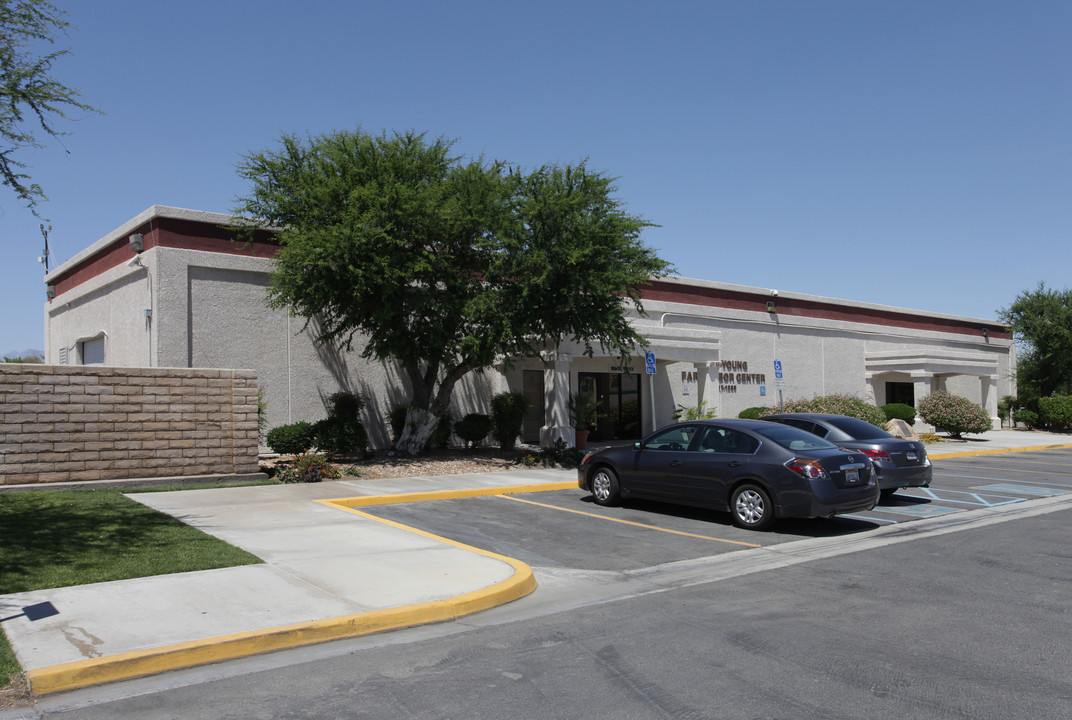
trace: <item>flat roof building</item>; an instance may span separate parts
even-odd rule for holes
[[[469,412],[486,412],[491,395],[508,390],[523,392],[532,400],[523,440],[548,444],[560,437],[573,444],[566,403],[572,392],[597,398],[603,412],[591,440],[634,439],[671,420],[677,406],[694,407],[701,401],[728,418],[749,407],[776,405],[781,393],[786,400],[833,394],[853,395],[879,405],[897,401],[912,405],[933,390],[941,388],[984,406],[998,428],[998,398],[1015,394],[1015,347],[1009,327],[1000,322],[680,277],[665,277],[643,287],[644,317],[630,310],[626,315],[649,344],[629,360],[607,355],[584,356],[582,347],[565,344],[533,358],[517,358],[510,368],[468,376],[454,393],[452,410],[456,419]],[[392,440],[386,417],[392,406],[408,401],[407,380],[392,363],[362,359],[358,349],[349,353],[315,345],[300,319],[267,307],[266,294],[276,245],[272,231],[258,231],[251,243],[236,239],[234,216],[153,205],[46,275],[49,299],[44,308],[46,363],[146,367],[230,368],[255,369],[267,403],[268,427],[326,416],[325,399],[339,389],[351,390],[365,400],[365,421],[373,447],[388,447]],[[140,236],[140,250],[136,252],[131,239]]]

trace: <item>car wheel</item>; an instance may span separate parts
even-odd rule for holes
[[[730,506],[734,524],[741,528],[755,530],[764,530],[771,526],[774,520],[774,512],[772,503],[766,491],[754,484],[743,484],[733,491]]]
[[[596,503],[603,506],[609,506],[616,505],[620,499],[620,485],[614,472],[607,467],[600,467],[593,474],[591,480],[591,490]]]

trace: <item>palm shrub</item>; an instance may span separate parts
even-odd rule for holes
[[[696,407],[686,407],[680,404],[677,407],[673,416],[676,421],[683,422],[715,418],[717,415],[717,409],[713,406],[707,409],[705,401],[700,400]]]
[[[470,413],[454,424],[454,433],[466,443],[467,447],[479,445],[486,438],[491,428],[491,417],[485,414],[474,413]]]
[[[349,391],[340,391],[331,395],[328,400],[328,417],[314,424],[315,442],[318,448],[332,455],[362,454],[368,451],[368,436],[359,415],[364,404],[358,396]]]
[[[295,423],[279,426],[269,430],[266,436],[266,442],[273,452],[281,454],[298,454],[303,453],[315,445],[315,433],[312,424],[305,421],[300,421]]]
[[[784,408],[785,413],[817,413],[841,415],[860,419],[870,423],[877,427],[884,428],[887,421],[885,413],[879,408],[853,396],[835,394],[817,397],[807,400],[798,400],[786,402]],[[761,416],[781,412],[776,407],[763,410]]]
[[[491,398],[491,433],[502,449],[510,449],[514,447],[517,438],[521,433],[525,414],[530,404],[528,399],[521,393],[499,393]]]
[[[1072,396],[1066,395],[1055,395],[1047,397],[1041,397],[1038,401],[1038,416],[1045,425],[1055,430],[1062,430],[1072,427]]]
[[[991,420],[985,409],[965,398],[940,390],[935,390],[918,402],[918,414],[926,422],[949,433],[953,438],[959,438],[965,433],[981,433],[991,429]]]
[[[880,408],[886,416],[887,421],[897,419],[902,420],[910,426],[915,424],[916,410],[912,406],[901,403],[889,403]]]

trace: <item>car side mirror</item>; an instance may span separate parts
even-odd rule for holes
[[[634,443],[634,450],[639,451],[644,449],[644,445],[641,441],[637,441],[635,442]]]

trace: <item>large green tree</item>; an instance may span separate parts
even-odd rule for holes
[[[397,361],[408,379],[413,403],[397,447],[413,454],[422,450],[439,419],[447,413],[453,388],[465,375],[514,358],[532,356],[565,340],[583,343],[590,354],[595,345],[624,355],[644,343],[624,315],[629,302],[641,313],[640,287],[671,268],[640,240],[640,231],[651,224],[625,211],[610,178],[584,165],[549,165],[528,173],[502,163],[452,156],[452,142],[412,132],[371,135],[355,129],[305,138],[285,134],[275,149],[245,155],[238,172],[253,185],[249,194],[239,200],[236,212],[260,224],[281,228],[268,303],[302,317],[318,342],[350,349],[357,335],[365,357]]]
[[[11,189],[35,214],[38,203],[46,198],[42,189],[24,170],[26,165],[15,157],[21,149],[44,147],[38,136],[39,131],[54,137],[64,134],[55,125],[56,120],[66,118],[69,111],[99,112],[83,101],[80,93],[64,85],[51,76],[53,62],[70,51],[65,49],[40,53],[39,49],[53,46],[70,25],[64,20],[65,14],[46,0],[0,0],[0,181]]]
[[[1038,399],[1055,393],[1072,394],[1072,291],[1067,289],[1060,291],[1049,288],[1041,282],[1035,290],[1022,292],[1010,306],[999,311],[999,318],[1011,324],[1018,347],[1018,363],[1017,384],[1021,403],[1034,409]]]

